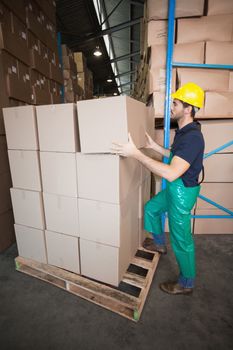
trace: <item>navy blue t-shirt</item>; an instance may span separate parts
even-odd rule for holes
[[[197,122],[193,122],[188,124],[182,128],[176,130],[174,141],[172,145],[171,150],[173,156],[177,156],[187,161],[190,165],[189,169],[181,176],[183,182],[186,187],[193,187],[198,185],[198,178],[200,173],[202,169],[203,162],[204,146],[205,148],[204,139],[200,129],[200,124]]]

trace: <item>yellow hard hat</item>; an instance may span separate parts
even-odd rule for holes
[[[193,106],[200,108],[202,108],[204,103],[204,92],[202,88],[194,83],[190,82],[188,83],[187,83],[181,87],[174,93],[171,95],[173,99],[177,99],[187,103]]]

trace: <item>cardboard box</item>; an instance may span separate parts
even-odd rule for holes
[[[128,143],[128,132],[130,132],[136,146],[140,148],[144,146],[145,142],[145,134],[148,116],[146,108],[144,104],[127,96],[121,96],[117,97],[112,97],[82,101],[77,102],[78,114],[79,130],[80,134],[81,150],[84,153],[111,153],[112,142],[124,143]]]
[[[118,204],[125,200],[131,192],[133,190],[139,186],[141,177],[141,167],[138,161],[131,158],[123,158],[116,155],[104,154],[87,154],[76,153],[77,166],[78,196],[81,198],[89,199],[111,203]],[[93,174],[95,177],[95,181],[93,181]]]
[[[204,0],[196,0],[189,2],[188,2],[184,0],[177,0],[176,3],[175,18],[182,17],[186,17],[201,16],[203,15],[204,7]],[[147,18],[150,19],[167,19],[168,17],[168,1],[166,0],[148,0],[147,3]]]
[[[47,77],[48,79],[50,76],[49,67],[49,63],[48,50],[44,44],[30,32],[28,32],[28,42],[30,54],[30,65],[31,67]]]
[[[204,137],[205,143],[205,153],[207,153],[227,143],[233,139],[233,121],[231,120],[209,120],[207,121],[201,121],[201,130]],[[219,152],[217,153],[233,153],[233,145],[230,145],[232,146],[226,148]]]
[[[233,232],[233,219],[220,219],[208,218],[210,219],[202,218],[195,218],[194,227],[194,234],[232,234]],[[223,211],[216,209],[198,209],[195,211],[195,215],[228,215],[223,213]],[[233,211],[233,208],[229,210]]]
[[[43,22],[42,14],[38,5],[35,1],[25,0],[26,12],[26,16],[27,28],[37,37],[45,44],[47,44],[47,32],[46,27]]]
[[[13,208],[15,223],[18,224],[27,226],[44,230],[45,226],[44,213],[42,198],[42,193],[40,192],[11,188],[10,190]]]
[[[42,75],[38,72],[34,70],[30,69],[31,80],[32,86],[32,103],[37,105],[46,104],[50,103],[50,96],[49,85],[49,81],[46,77]]]
[[[60,104],[37,106],[36,109],[38,128],[40,148],[41,151],[68,152],[77,152],[80,150],[78,133],[77,110],[75,104],[70,103],[68,104]]]
[[[63,102],[62,99],[62,86],[56,82],[50,80],[49,82],[50,96],[51,100],[51,104],[59,104]]]
[[[204,91],[228,91],[229,87],[229,83],[230,75],[229,71],[225,70],[209,69],[200,69],[178,68],[177,70],[179,86],[182,86],[190,81],[197,84],[197,85],[201,86]]]
[[[56,1],[54,0],[35,0],[42,10],[53,24],[56,24]]]
[[[11,12],[2,4],[0,4],[0,49],[4,49],[14,56],[18,58],[26,64],[29,65],[30,61],[29,56],[27,29],[25,25]]]
[[[138,188],[135,188],[121,204],[116,204],[79,198],[78,202],[80,237],[81,238],[92,241],[117,247],[120,247],[125,245],[128,240],[130,243],[128,253],[128,259],[135,253],[138,246],[138,213],[139,193]]]
[[[41,182],[40,168],[39,159],[39,152],[37,151],[9,150],[8,152],[10,164],[13,186],[15,188],[31,190],[38,191],[42,191]]]
[[[201,188],[200,194],[204,196],[221,205],[226,208],[233,208],[233,195],[232,197],[233,189],[233,183],[202,183]],[[197,204],[196,208],[199,209],[218,209],[209,203],[199,198],[197,200]]]
[[[139,214],[138,214],[139,219],[142,219],[144,216],[144,207],[146,203],[150,200],[151,188],[151,177],[148,177],[139,187]]]
[[[165,110],[164,109],[165,97],[165,93],[163,92],[155,92],[154,91],[153,96],[154,114],[159,116],[164,117]]]
[[[233,182],[233,153],[229,153],[227,154],[216,154],[209,157],[204,160],[205,176],[204,182]]]
[[[147,31],[147,44],[148,46],[157,45],[162,45],[160,44],[166,45],[167,41],[167,37],[168,33],[167,34],[168,26],[168,21],[164,20],[155,20],[157,21],[152,20],[147,23],[148,28]]]
[[[9,172],[5,173],[0,175],[0,214],[1,214],[11,209],[12,207],[10,193],[10,189],[12,185],[11,176]]]
[[[198,18],[180,19],[176,22],[178,23],[177,30],[177,43],[187,43],[203,41],[233,41],[233,15],[220,15],[218,16],[205,16]]]
[[[80,222],[80,246],[81,266],[82,274],[109,284],[118,285],[121,280],[124,273],[128,267],[132,258],[136,252],[139,243],[138,240],[138,191],[134,191],[131,197],[119,206],[107,203],[78,199],[90,208],[92,204],[94,206],[91,211],[94,221],[90,221],[87,210],[83,208],[87,219],[85,224]],[[82,238],[84,231],[86,236],[93,236],[96,242],[88,240]],[[103,241],[111,242],[111,239],[113,244],[102,244]],[[120,226],[120,234],[115,231]],[[97,224],[99,229],[96,230]],[[118,220],[120,216],[120,224]],[[119,247],[113,245],[121,245]]]
[[[229,91],[232,92],[233,92],[233,72],[231,71],[230,71],[229,86]]]
[[[174,50],[173,61],[176,62],[196,63],[200,63],[200,64],[204,63],[205,47],[205,42],[203,41],[204,42],[186,43],[174,44]]]
[[[6,137],[4,136],[0,136],[0,175],[4,173],[10,172],[9,162],[8,158],[7,149]]]
[[[63,78],[63,74],[62,69],[60,64],[54,64],[51,62],[49,63],[50,75],[50,79],[51,79],[59,83],[59,84],[63,84],[64,82]]]
[[[233,42],[207,42],[206,44],[205,63],[210,64],[232,65],[233,61]]]
[[[47,249],[48,261],[49,264],[54,265],[61,268],[75,273],[80,274],[79,250],[79,239],[76,237],[69,236],[59,233],[46,230],[45,232]]]
[[[46,227],[49,231],[53,231],[66,234],[73,236],[79,236],[79,232],[78,209],[78,199],[74,197],[67,197],[53,194],[43,193],[44,205],[45,211]]]
[[[0,225],[1,229],[0,236],[0,252],[2,252],[9,247],[15,242],[14,223],[14,219],[12,210],[10,210],[0,215]]]
[[[6,133],[8,149],[16,149],[21,150],[19,149],[32,150],[38,150],[39,148],[37,130],[37,125],[36,121],[35,108],[32,106],[22,106],[18,107],[3,108],[3,110]]]
[[[77,72],[77,69],[76,64],[74,60],[73,56],[62,56],[62,60],[63,68],[66,69],[71,70],[73,72]]]
[[[82,239],[80,239],[80,247],[81,269],[81,274],[88,277],[111,285],[118,286],[123,276],[127,269],[131,259],[126,258],[127,256],[124,251],[124,247],[118,248],[107,245]]]
[[[29,68],[21,62],[11,55],[4,51],[0,51],[0,73],[2,84],[3,84],[2,89],[3,89],[2,94],[1,100],[3,99],[3,105],[1,101],[2,107],[9,105],[8,97],[21,101],[28,102],[26,103],[31,103],[31,88],[29,72]]]
[[[45,152],[40,152],[41,168],[42,181],[43,191],[48,193],[67,196],[76,197],[78,196],[77,188],[76,165],[75,153],[67,153]]]
[[[220,1],[216,0],[208,0],[208,10],[207,15],[213,15],[228,14],[233,13],[233,2],[230,0],[224,0]]]
[[[14,224],[18,251],[19,255],[22,257],[35,260],[36,261],[47,264],[47,258],[45,240],[45,234],[43,230],[41,230],[21,225]]]
[[[159,92],[165,92],[166,88],[166,69],[162,68],[154,68],[150,70],[149,75],[149,85],[150,85],[149,89],[149,93],[152,93],[156,91]],[[172,72],[172,91],[174,92],[176,89],[176,69],[173,69]]]
[[[25,8],[24,1],[6,0],[2,0],[1,2],[11,10],[16,16],[20,18],[21,21],[25,24],[26,24],[26,12]]]
[[[174,50],[173,61],[176,62],[199,63],[204,63],[205,44],[203,40],[202,42],[188,43],[180,43],[174,45]],[[150,65],[151,69],[158,68],[166,68],[167,45],[163,44],[158,45],[152,45],[151,50]]]
[[[74,52],[74,59],[76,66],[77,72],[84,72],[86,69],[87,68],[86,63],[86,59],[83,53],[81,52]]]
[[[155,142],[162,146],[164,145],[164,129],[155,128],[154,131],[154,135],[152,137]],[[172,145],[175,135],[175,129],[170,129],[170,145]]]
[[[220,117],[220,118],[225,116],[232,117],[233,115],[233,92],[206,92],[205,97],[205,101],[204,116]]]

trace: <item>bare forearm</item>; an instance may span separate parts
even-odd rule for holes
[[[134,155],[133,157],[143,164],[143,165],[153,173],[159,175],[159,176],[164,178],[169,181],[173,181],[174,179],[174,175],[170,165],[162,163],[162,162],[152,159],[149,157],[143,154],[141,151],[137,150]]]
[[[153,149],[156,153],[157,152],[163,156],[164,156],[168,158],[170,157],[170,150],[163,147],[157,144],[157,145],[154,146]]]

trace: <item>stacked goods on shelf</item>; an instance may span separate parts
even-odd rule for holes
[[[0,2],[0,72],[1,81],[0,114],[0,134],[5,134],[2,113],[2,108],[13,105],[32,104],[42,104],[56,102],[61,102],[60,93],[61,84],[63,83],[62,71],[58,61],[55,21],[56,13],[55,2],[51,0],[47,1],[31,1],[27,0],[17,2],[4,0]]]
[[[62,56],[63,68],[64,86],[65,102],[76,102],[83,99],[84,97],[84,91],[80,86],[78,83],[77,72],[77,68],[73,53],[66,45],[62,45]]]
[[[92,99],[93,97],[93,75],[91,71],[87,68],[86,59],[83,53],[81,52],[75,52],[74,55],[74,59],[76,64],[77,70],[77,74],[78,84],[82,89],[84,92],[84,98],[87,99]]]
[[[4,113],[13,185],[11,192],[15,221],[15,230],[19,253],[23,257],[50,264],[113,285],[118,285],[138,247],[142,236],[142,209],[150,194],[150,174],[134,159],[120,157],[111,153],[112,141],[127,143],[129,131],[138,147],[143,148],[145,141],[145,131],[152,133],[153,125],[148,108],[142,103],[127,97],[114,97],[110,98],[80,101],[76,105],[72,103],[51,105],[5,108]]]
[[[154,112],[155,118],[164,118],[165,89],[166,87],[166,63],[167,47],[168,25],[168,1],[155,1],[149,0],[147,3],[147,7],[146,11],[147,15],[147,40],[148,44],[151,48],[151,53],[149,79],[149,93],[153,95]],[[183,44],[174,44],[173,61],[177,61],[199,63],[204,63],[204,42],[202,41],[191,44],[187,43]],[[199,0],[189,3],[179,0],[176,4],[175,18],[197,16],[202,16],[204,9],[204,0]],[[172,84],[171,88],[174,92],[177,87],[176,69],[172,69]],[[174,27],[176,30],[176,21]]]
[[[180,44],[194,44],[198,41],[205,42],[204,64],[233,65],[233,12],[231,2],[227,1],[221,3],[221,6],[218,6],[216,1],[209,1],[208,15],[199,18],[179,19],[177,25],[177,42]],[[199,84],[205,91],[205,106],[202,113],[197,115],[200,118],[210,119],[215,118],[233,118],[233,105],[232,72],[228,70],[198,69],[181,68],[177,69],[178,73],[178,80],[179,86],[191,80],[195,83]],[[217,12],[218,7],[220,12]]]
[[[224,149],[218,153],[209,157],[204,160],[205,174],[204,182],[202,184],[200,194],[208,198],[222,206],[232,211],[233,211],[233,160],[233,145]],[[232,140],[233,130],[233,120],[208,120],[201,122],[202,132],[205,139],[205,154],[223,145]],[[208,219],[196,218],[194,224],[194,234],[219,233],[233,233],[233,219]],[[228,214],[203,200],[198,198],[195,211],[195,215],[228,215]]]

